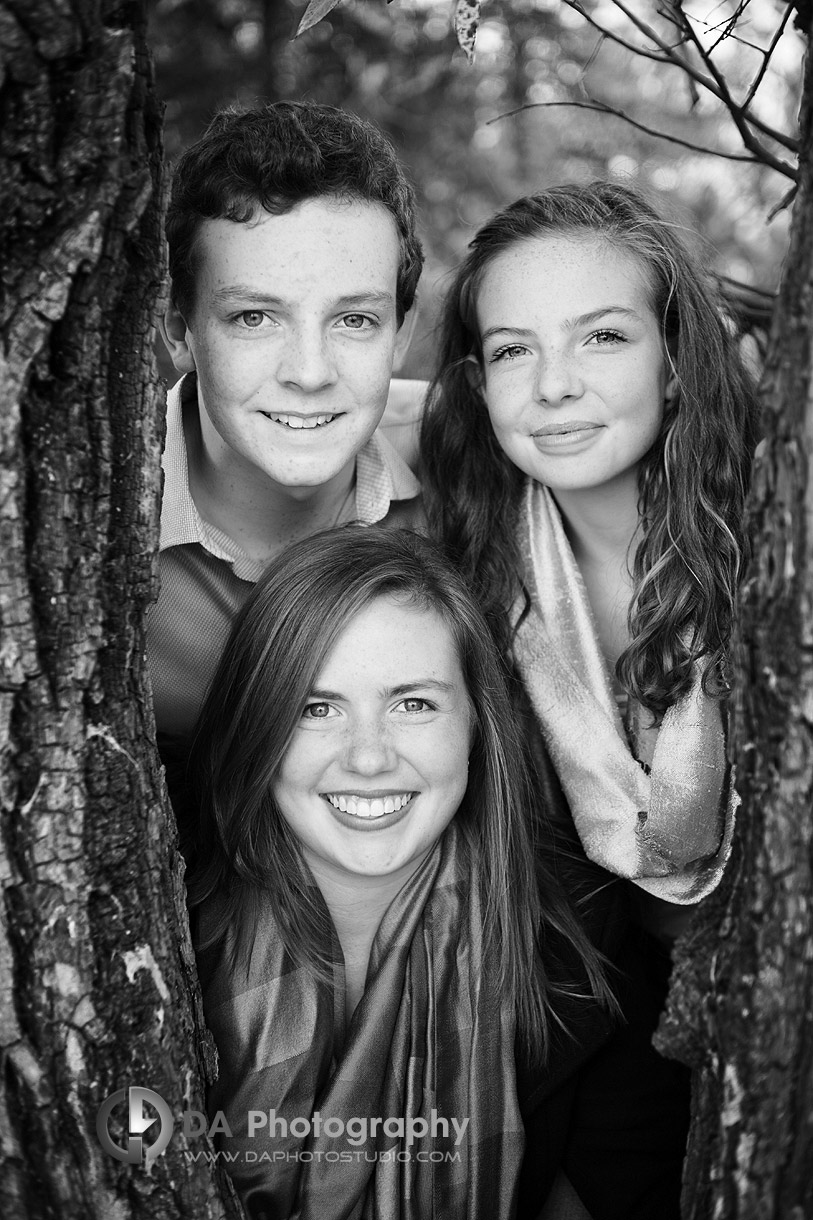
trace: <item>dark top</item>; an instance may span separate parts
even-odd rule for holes
[[[578,904],[589,937],[611,964],[607,974],[621,1009],[621,1017],[612,1017],[591,1000],[569,1000],[558,1007],[565,1029],[555,1028],[546,1068],[518,1067],[518,1091],[526,1129],[527,1143],[521,1178],[518,1220],[536,1220],[560,1168],[566,1175],[593,1220],[680,1220],[680,1191],[690,1112],[690,1070],[656,1053],[651,1042],[665,1001],[671,964],[667,950],[641,927],[631,885],[585,859],[554,773],[545,759],[536,758],[535,769],[542,807],[563,849],[555,867],[564,888]],[[571,960],[570,971],[578,974],[578,965]],[[563,956],[561,970],[569,972]]]

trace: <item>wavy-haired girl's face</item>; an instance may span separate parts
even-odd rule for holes
[[[357,614],[340,634],[320,671],[281,765],[273,792],[281,814],[293,831],[317,880],[328,874],[333,880],[400,875],[405,881],[453,818],[465,793],[472,732],[471,706],[455,643],[447,625],[436,611],[387,596],[380,598]]]
[[[483,351],[484,391],[492,426],[501,448],[517,467],[562,497],[598,493],[615,503],[618,491],[637,500],[637,467],[658,436],[671,383],[659,322],[652,306],[647,271],[636,255],[596,238],[551,236],[523,240],[504,251],[488,265],[477,292],[476,309]]]

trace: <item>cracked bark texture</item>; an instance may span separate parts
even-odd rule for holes
[[[742,803],[733,858],[718,893],[705,902],[688,937],[681,945],[667,1015],[660,1032],[659,1048],[696,1068],[694,1116],[684,1181],[683,1220],[806,1220],[813,1215],[813,679],[813,487],[807,475],[813,440],[813,68],[808,52],[800,126],[801,148],[799,191],[794,206],[790,249],[775,316],[762,390],[766,440],[757,458],[751,504],[753,563],[743,598],[738,647],[738,682],[732,742]],[[811,6],[799,6],[805,30],[811,36]]]
[[[188,1162],[180,1134],[149,1173],[109,1157],[96,1138],[97,1107],[115,1090],[139,1084],[160,1092],[177,1115],[185,1106],[203,1110],[202,1075],[211,1065],[200,1014],[173,824],[153,748],[152,712],[145,684],[144,610],[155,593],[163,405],[152,354],[154,305],[162,283],[160,122],[144,40],[142,5],[132,0],[0,0],[0,253],[4,267],[0,351],[0,752],[0,1037],[4,1067],[0,1087],[0,1214],[8,1220],[215,1217],[233,1213],[233,1202],[207,1166]]]

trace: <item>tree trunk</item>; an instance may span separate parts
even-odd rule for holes
[[[692,934],[682,949],[659,1047],[696,1067],[695,1113],[685,1176],[684,1218],[690,1220],[805,1220],[813,1215],[813,884],[813,487],[807,476],[813,438],[813,58],[808,53],[801,118],[800,184],[794,207],[790,249],[774,321],[762,392],[766,440],[757,462],[751,503],[753,550],[752,569],[742,602],[737,699],[731,745],[738,763],[737,784],[743,798],[734,856],[719,892],[705,903]],[[805,33],[811,34],[810,6],[805,6]]]
[[[202,1029],[173,824],[153,746],[152,712],[145,682],[144,610],[155,593],[162,404],[152,353],[154,304],[162,281],[160,116],[154,99],[140,4],[121,0],[0,0],[3,76],[0,85],[0,239],[3,262],[0,452],[0,743],[2,758],[0,845],[0,1028],[5,1066],[0,1088],[0,1214],[6,1218],[206,1218],[226,1215],[211,1167],[186,1155],[208,1147],[177,1132],[154,1166],[124,1163],[105,1150],[97,1135],[97,1110],[110,1094],[135,1085],[160,1093],[177,1118],[183,1108],[203,1109],[202,1076],[212,1057]],[[127,1145],[127,1105],[113,1109],[108,1126],[113,1143]]]

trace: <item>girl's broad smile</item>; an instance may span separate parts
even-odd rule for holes
[[[406,811],[416,792],[405,792],[407,793],[325,794],[325,799],[337,812],[347,815],[351,818],[376,820],[385,816]]]
[[[383,596],[358,611],[338,636],[316,679],[278,773],[273,792],[281,814],[301,843],[304,856],[317,880],[383,877],[405,881],[454,816],[466,791],[472,727],[469,695],[450,628],[436,610],[389,596]]]

